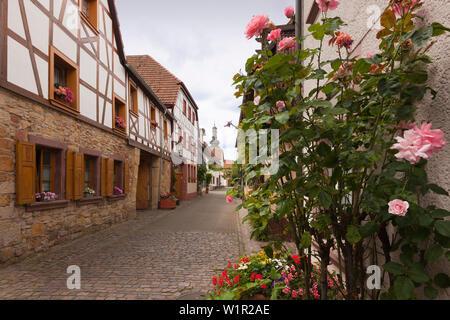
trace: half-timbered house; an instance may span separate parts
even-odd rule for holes
[[[138,169],[142,155],[150,154],[152,174],[147,182],[147,198],[150,202],[145,208],[156,207],[161,189],[169,191],[171,178],[164,180],[163,167],[170,160],[171,145],[169,141],[173,118],[149,88],[126,63],[114,0],[1,0],[0,5],[0,264],[8,263],[87,233],[135,217],[137,201]],[[158,124],[152,127],[151,118]]]
[[[141,76],[172,114],[175,120],[173,131],[173,146],[174,154],[179,161],[174,168],[175,186],[177,197],[183,200],[192,199],[198,195],[197,171],[198,164],[201,164],[201,146],[199,138],[200,134],[198,112],[198,106],[184,83],[149,55],[143,55],[139,56],[128,56],[127,61]]]

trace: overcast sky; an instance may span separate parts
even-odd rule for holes
[[[267,14],[275,24],[283,24],[287,22],[283,8],[294,4],[294,0],[228,0],[224,1],[210,0],[167,0],[163,1],[147,0],[116,0],[125,51],[127,55],[149,54],[185,83],[195,100],[199,108],[200,127],[206,129],[208,142],[210,141],[212,128],[215,122],[218,129],[218,138],[224,151],[226,159],[235,160],[236,156],[234,147],[237,133],[234,128],[223,128],[228,121],[238,124],[240,100],[235,98],[232,77],[244,68],[246,60],[253,55],[259,44],[254,40],[247,40],[244,34],[246,26],[254,14]]]

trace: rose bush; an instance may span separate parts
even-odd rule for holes
[[[234,77],[238,97],[245,97],[242,107],[243,119],[239,127],[243,130],[280,129],[280,144],[279,171],[254,187],[252,192],[238,208],[246,208],[252,221],[260,220],[263,228],[271,218],[288,219],[289,231],[293,234],[304,274],[301,278],[303,298],[314,299],[314,258],[319,261],[321,299],[329,298],[328,269],[332,253],[337,259],[338,276],[342,277],[335,287],[344,299],[415,299],[419,288],[429,298],[437,297],[439,289],[450,287],[450,277],[444,273],[433,276],[426,270],[430,264],[443,258],[450,259],[450,221],[444,220],[450,215],[450,211],[426,205],[424,198],[430,191],[447,197],[449,192],[427,180],[427,161],[445,146],[444,134],[438,130],[431,130],[432,124],[418,124],[414,118],[415,112],[426,95],[436,96],[437,92],[428,85],[427,65],[433,62],[427,54],[435,39],[450,30],[439,23],[417,27],[417,10],[424,4],[419,1],[391,1],[381,17],[382,30],[378,34],[379,52],[363,58],[352,55],[354,41],[351,35],[343,33],[340,29],[345,23],[338,17],[328,17],[327,13],[337,8],[340,2],[316,0],[322,11],[321,21],[309,27],[308,37],[318,40],[319,48],[307,48],[293,52],[288,50],[274,54],[265,47],[246,62],[246,75],[238,74]],[[383,291],[368,291],[366,287],[366,269],[368,265],[382,265],[384,270],[382,278]],[[251,184],[262,179],[266,164],[244,164],[242,169],[246,183]],[[271,23],[265,15],[252,22],[247,35],[257,36],[268,34]],[[323,62],[322,51],[327,44],[337,49],[335,58]],[[292,47],[298,39],[280,40],[279,48]],[[302,93],[304,81],[314,82],[315,86],[311,91]],[[282,248],[278,241],[271,244],[276,251]]]

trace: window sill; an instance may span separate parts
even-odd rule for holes
[[[108,196],[107,199],[112,202],[115,201],[119,201],[124,199],[128,196],[125,194],[121,194],[123,195],[118,195]]]
[[[74,114],[78,115],[79,113],[79,111],[71,107],[70,105],[62,103],[61,101],[54,99],[50,99],[50,103],[53,105],[63,109]]]
[[[66,200],[56,200],[58,201],[44,202],[37,202],[32,204],[26,205],[26,212],[33,212],[49,210],[64,208],[68,207],[70,201]]]
[[[79,207],[92,204],[97,204],[103,201],[103,197],[99,196],[101,197],[96,197],[84,198],[77,201],[77,207]]]
[[[114,128],[113,127],[114,132],[115,132],[123,136],[126,136],[126,129]]]

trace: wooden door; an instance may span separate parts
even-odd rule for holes
[[[182,173],[178,172],[176,172],[175,175],[176,179],[174,187],[175,188],[176,196],[179,199],[181,199],[182,195],[182,181],[183,177]]]
[[[149,163],[146,158],[141,158],[138,173],[137,189],[136,196],[136,209],[140,210],[144,210],[149,208],[150,204],[150,194]]]

